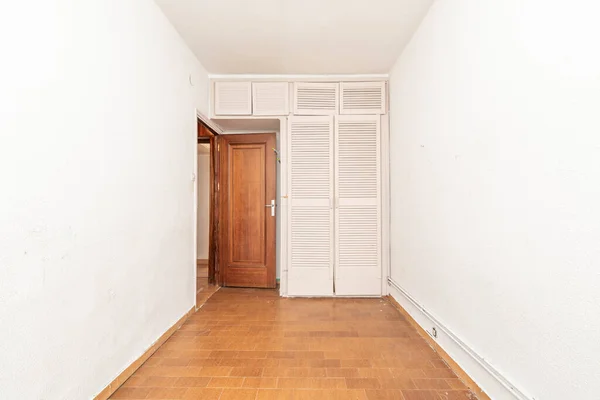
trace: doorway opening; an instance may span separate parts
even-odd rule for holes
[[[276,288],[276,244],[277,170],[276,133],[218,134],[199,119],[198,123],[197,220],[197,265],[196,269],[197,307],[201,306],[220,286],[264,288]]]
[[[215,248],[216,244],[214,239],[216,235],[215,214],[216,210],[214,206],[216,190],[215,183],[215,166],[216,162],[215,156],[217,148],[217,133],[198,120],[197,139],[197,214],[197,235],[196,288],[196,307],[200,307],[212,294],[218,290],[219,286],[215,280],[215,265],[217,261]]]

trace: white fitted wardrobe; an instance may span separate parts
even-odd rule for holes
[[[286,206],[282,218],[286,219],[282,260],[287,296],[380,296],[382,292],[382,147],[382,121],[387,122],[386,85],[385,81],[359,82],[280,82],[214,81],[212,101],[214,116],[223,118],[230,116],[256,118],[267,116],[286,116],[287,120],[284,155],[286,190],[279,201]]]

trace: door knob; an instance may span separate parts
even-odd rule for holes
[[[271,216],[275,216],[275,209],[276,205],[275,204],[275,199],[271,200],[271,204],[268,204],[264,206],[266,207],[270,207],[271,209]]]

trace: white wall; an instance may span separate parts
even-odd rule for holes
[[[209,229],[210,183],[210,153],[202,152],[198,152],[198,173],[197,171],[198,182],[197,186],[198,194],[197,235],[197,259],[208,259],[209,241]]]
[[[195,304],[194,184],[191,179],[196,167],[196,106],[207,115],[207,75],[152,0],[71,0],[55,1],[31,0],[5,3],[0,14],[0,136],[0,372],[0,397],[8,399],[87,399],[92,398]]]
[[[437,0],[393,69],[391,80],[391,214],[392,278],[438,319],[524,393],[534,399],[597,399],[600,388],[600,223],[600,55],[598,49],[600,4],[591,1],[503,0]],[[511,398],[497,393],[492,399]]]

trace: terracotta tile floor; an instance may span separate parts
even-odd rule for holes
[[[275,291],[267,290],[223,288],[217,292],[113,395],[111,399],[201,399],[227,400],[232,399],[273,400],[354,400],[470,400],[476,398],[443,362],[401,315],[387,301],[379,299],[283,299]]]

